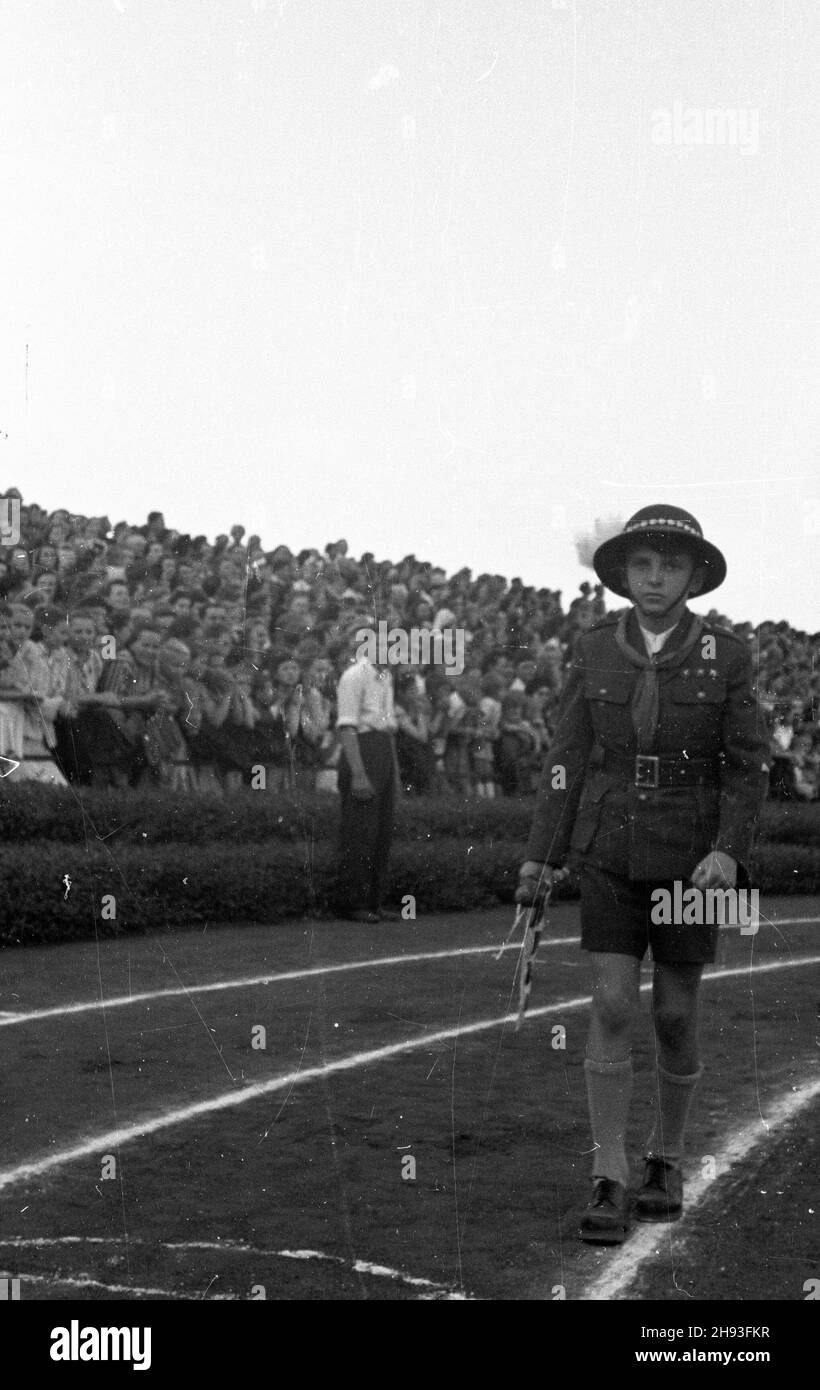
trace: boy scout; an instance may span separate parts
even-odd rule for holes
[[[627,1232],[629,1168],[624,1144],[632,1089],[631,1032],[638,1005],[640,962],[650,944],[654,963],[653,1010],[658,1059],[656,1123],[648,1142],[636,1213],[640,1220],[674,1220],[682,1211],[681,1165],[685,1124],[694,1090],[702,1073],[697,1044],[697,1004],[702,965],[714,959],[716,928],[708,925],[655,925],[651,919],[651,892],[658,887],[732,888],[749,882],[746,870],[754,826],[766,792],[766,736],[753,691],[751,658],[747,643],[722,628],[710,626],[687,609],[687,597],[714,591],[725,578],[726,564],[718,548],[706,541],[695,518],[679,508],[662,505],[643,508],[628,521],[622,533],[599,546],[592,560],[601,582],[634,606],[606,617],[581,638],[561,702],[555,735],[547,757],[516,899],[529,902],[571,850],[580,866],[582,947],[592,954],[593,1004],[585,1065],[594,1152],[592,1197],[581,1224],[582,1240],[621,1243]]]

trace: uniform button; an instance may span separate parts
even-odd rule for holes
[[[701,699],[705,698],[705,693],[702,689],[697,692],[697,696],[700,700]]]
[[[639,792],[638,797],[639,800],[644,801],[647,799],[647,794],[644,792]]]
[[[607,688],[602,686],[599,690],[599,694],[603,694],[607,693]]]

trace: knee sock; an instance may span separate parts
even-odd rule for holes
[[[626,1155],[625,1137],[631,1099],[633,1075],[631,1060],[616,1062],[597,1061],[587,1058],[584,1064],[587,1086],[593,1140],[596,1145],[593,1163],[593,1177],[605,1177],[629,1186],[629,1167]]]
[[[704,1070],[702,1065],[693,1074],[681,1075],[670,1073],[658,1064],[658,1107],[656,1120],[646,1146],[646,1152],[676,1164],[681,1162],[683,1155],[685,1127],[695,1088]]]

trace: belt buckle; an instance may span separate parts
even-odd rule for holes
[[[659,785],[659,757],[655,755],[636,755],[635,762],[635,786],[639,788],[658,789]]]

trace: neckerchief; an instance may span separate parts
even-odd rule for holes
[[[627,619],[631,610],[626,609],[621,615],[615,633],[616,644],[631,663],[641,669],[642,674],[637,682],[631,705],[632,720],[636,735],[639,753],[649,753],[654,748],[659,715],[658,669],[673,669],[682,664],[700,635],[703,627],[703,620],[696,615],[690,615],[691,622],[681,643],[670,650],[670,643],[674,641],[674,629],[661,650],[652,657],[638,651],[627,639],[626,630]]]

